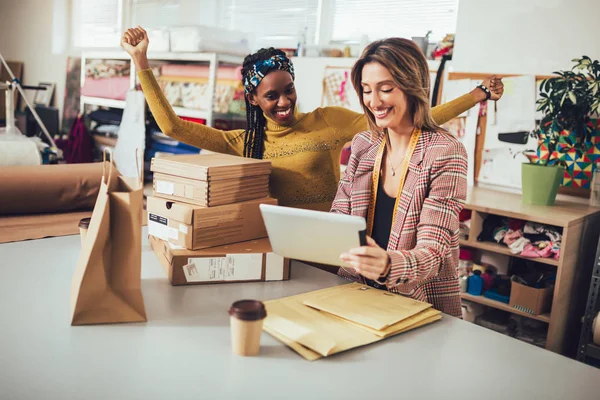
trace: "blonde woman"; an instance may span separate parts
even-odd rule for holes
[[[370,130],[357,134],[352,143],[352,149],[345,175],[340,182],[331,212],[362,216],[367,219],[368,231],[367,244],[340,256],[352,269],[340,269],[341,275],[367,284],[431,303],[438,309],[450,315],[461,316],[461,311],[457,270],[458,250],[459,213],[463,206],[467,189],[467,157],[463,145],[454,137],[442,129],[432,116],[429,104],[429,73],[426,60],[419,48],[411,40],[392,38],[373,43],[367,47],[352,69],[352,80],[369,123]]]

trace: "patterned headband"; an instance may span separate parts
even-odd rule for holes
[[[257,87],[268,72],[272,70],[277,70],[289,72],[294,80],[295,78],[293,63],[287,57],[280,55],[275,55],[266,60],[260,60],[255,63],[250,71],[248,71],[244,80],[244,88],[246,94],[250,93]]]

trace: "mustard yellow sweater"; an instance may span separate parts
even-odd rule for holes
[[[270,180],[270,194],[279,201],[280,205],[328,211],[335,196],[340,175],[339,163],[341,151],[345,143],[350,142],[355,134],[368,129],[366,116],[341,107],[323,107],[308,113],[295,113],[296,121],[292,127],[279,126],[267,117],[263,158],[272,161],[272,172]],[[223,131],[203,125],[182,120],[174,112],[159,86],[151,70],[147,69],[138,72],[140,82],[151,111],[163,133],[181,142],[207,150],[240,156],[243,154],[244,130]],[[432,116],[437,123],[442,124],[474,106],[477,102],[473,96],[467,94],[451,102],[432,108]]]

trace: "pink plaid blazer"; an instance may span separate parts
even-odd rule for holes
[[[458,279],[459,227],[459,213],[465,201],[467,188],[467,156],[464,147],[455,137],[443,132],[422,132],[411,159],[398,207],[396,220],[392,228],[387,251],[391,259],[391,268],[386,283],[388,290],[433,304],[436,309],[454,316],[461,316],[460,292]],[[372,181],[372,174],[378,149],[382,139],[374,136],[369,132],[362,132],[355,136],[352,143],[352,151],[345,174],[340,182],[331,212],[367,217]],[[363,277],[356,278],[340,269],[339,274],[349,279],[365,282]]]

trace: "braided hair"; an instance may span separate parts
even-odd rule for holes
[[[244,157],[259,159],[263,158],[266,119],[261,108],[250,103],[247,96],[245,96],[247,126],[244,138]],[[249,55],[243,60],[242,75],[242,81],[244,82],[249,79],[254,69],[254,65],[259,61],[267,60],[276,55],[285,57],[285,53],[272,47],[267,49],[261,49],[257,52]]]

